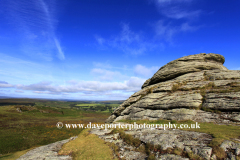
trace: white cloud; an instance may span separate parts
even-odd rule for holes
[[[27,90],[34,91],[34,93],[47,93],[51,94],[60,93],[67,93],[88,92],[100,92],[113,91],[117,91],[132,92],[140,90],[140,89],[142,85],[146,79],[141,78],[137,77],[131,77],[127,80],[122,82],[111,82],[91,81],[78,81],[74,80],[70,81],[67,82],[67,85],[54,85],[53,86],[51,82],[41,82],[33,84],[27,85],[17,84],[19,85],[11,85],[11,87],[13,87],[19,90]]]
[[[196,21],[201,14],[203,14],[203,11],[198,9],[193,9],[193,5],[194,1],[192,0],[153,0],[155,3],[159,11],[163,16],[163,18],[155,23],[154,28],[155,28],[156,36],[160,37],[160,38],[165,40],[168,42],[172,43],[173,36],[180,32],[195,31],[200,28],[202,27],[202,25],[198,26],[194,26],[190,25],[192,21]],[[172,23],[175,21],[179,19],[183,20],[181,21],[184,21],[177,25],[173,25],[177,23]]]
[[[193,3],[195,1],[191,0],[153,0],[155,3],[160,13],[165,16],[169,18],[176,19],[181,19],[185,18],[186,19],[190,19],[192,20],[198,18],[203,12],[200,10],[192,10],[192,7],[190,7]]]
[[[0,88],[10,88],[14,87],[14,85],[6,83],[0,83]]]
[[[15,90],[16,93],[24,93],[24,91],[19,90]]]
[[[141,78],[137,77],[132,77],[127,81],[125,81],[125,82],[129,88],[127,89],[133,91],[137,91],[137,88],[141,87],[146,80],[146,79]]]
[[[160,4],[158,5],[168,5],[172,3],[181,3],[186,2],[190,2],[193,0],[154,0],[158,3]]]
[[[140,75],[145,77],[149,77],[153,76],[153,74],[160,68],[155,66],[154,67],[148,68],[144,66],[139,64],[140,65],[136,65],[134,69],[134,73],[137,75]]]
[[[122,31],[120,36],[115,39],[115,41],[121,41],[119,42],[129,44],[135,41],[138,42],[136,41],[140,41],[140,35],[131,31],[128,24],[123,23],[122,26]]]
[[[98,44],[107,46],[108,47],[116,48],[124,52],[125,53],[135,55],[140,55],[145,53],[153,48],[157,47],[156,46],[146,41],[143,36],[139,33],[135,32],[131,30],[128,24],[124,23],[122,23],[122,28],[121,32],[117,35],[115,35],[108,39],[100,37],[101,36],[95,36],[95,38],[98,43]]]
[[[96,76],[101,80],[106,80],[110,81],[115,79],[119,79],[118,80],[126,78],[127,76],[122,75],[120,72],[116,71],[112,71],[104,69],[99,68],[95,68],[91,70],[91,74]]]
[[[180,30],[183,31],[195,31],[202,27],[203,27],[203,25],[199,26],[192,26],[188,24],[190,23],[185,22],[187,23],[183,23],[180,27]]]
[[[49,95],[58,97],[60,96],[64,96],[64,98],[68,98],[65,96],[72,96],[69,98],[73,98],[84,99],[81,97],[85,97],[88,99],[115,99],[115,100],[120,99],[125,99],[135,92],[140,90],[142,85],[145,81],[147,79],[143,78],[135,77],[130,77],[129,79],[121,82],[113,82],[91,81],[79,81],[75,80],[67,81],[66,84],[62,85],[55,85],[51,82],[45,81],[28,85],[18,84],[15,85],[13,84],[0,83],[0,88],[9,88],[15,89],[15,92],[20,94],[21,92],[21,96],[26,95],[30,93],[29,91],[33,91],[32,92],[31,96],[39,97],[37,95],[45,96],[49,96]],[[75,96],[79,94],[80,98]]]
[[[5,81],[0,81],[0,84],[9,84]]]
[[[65,59],[65,56],[63,52],[59,42],[57,38],[54,38],[55,44],[57,48],[58,52],[58,58],[62,60]]]
[[[161,37],[160,38],[165,40],[169,42],[171,42],[172,38],[175,33],[177,33],[177,28],[173,26],[172,26],[169,24],[164,24],[164,21],[162,20],[160,20],[156,22],[154,26],[155,32],[157,37]]]
[[[168,42],[172,42],[173,37],[177,34],[181,32],[190,32],[195,31],[202,27],[203,26],[193,26],[191,25],[187,22],[180,24],[182,25],[176,26],[175,26],[170,23],[166,23],[162,20],[158,20],[153,26],[155,30],[156,36],[157,37],[164,40]]]
[[[93,62],[93,64],[95,67],[102,68],[112,68],[112,66],[108,63],[97,62]]]
[[[97,35],[95,37],[96,41],[97,39],[98,44],[103,45],[105,43],[105,39]]]
[[[167,9],[162,11],[162,13],[166,16],[170,18],[176,19],[187,18],[194,18],[199,17],[202,12],[201,10],[191,11],[187,11],[177,8],[170,8],[172,9]]]
[[[57,92],[57,88],[56,88],[50,84],[52,83],[47,81],[43,81],[38,83],[27,85],[16,85],[16,88],[24,90],[33,90],[40,91],[44,91],[48,90],[53,92]]]

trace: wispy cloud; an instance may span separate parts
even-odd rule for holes
[[[166,16],[170,18],[176,19],[187,18],[191,18],[191,19],[199,17],[202,11],[201,10],[191,11],[187,11],[177,8],[172,8],[169,10],[163,10],[162,13]]]
[[[57,25],[56,12],[57,9],[55,0],[50,1],[42,0],[23,0],[19,1],[4,1],[6,7],[7,13],[8,18],[15,27],[18,28],[20,33],[22,37],[21,47],[23,52],[30,56],[39,58],[50,61],[55,57],[57,57],[62,60],[65,58],[64,53],[55,32],[56,26]]]
[[[153,75],[160,67],[155,66],[148,68],[142,65],[139,64],[135,66],[134,71],[135,74],[138,75],[145,77],[149,77],[148,78],[153,76]]]
[[[57,94],[78,93],[83,93],[87,92],[90,93],[94,93],[96,94],[100,92],[120,92],[118,91],[125,92],[135,92],[139,90],[146,79],[144,79],[137,77],[131,77],[127,80],[122,82],[111,82],[91,81],[80,81],[72,80],[67,82],[66,85],[53,85],[53,83],[48,81],[43,81],[41,82],[28,85],[19,84],[13,85],[14,84],[9,84],[6,82],[1,82],[0,84],[0,88],[12,88],[16,89],[15,92],[21,93],[24,91],[32,91],[33,93],[52,94]]]
[[[125,53],[135,55],[140,55],[145,53],[153,48],[157,48],[155,47],[157,46],[152,43],[149,43],[146,39],[145,41],[145,37],[140,34],[142,33],[139,33],[132,31],[127,23],[122,23],[121,26],[121,32],[117,35],[115,35],[110,38],[104,38],[100,36],[95,36],[95,38],[99,45],[104,45],[109,47],[116,48],[124,52]]]
[[[160,20],[153,24],[153,28],[154,28],[156,34],[155,36],[159,38],[168,42],[172,42],[173,37],[178,33],[183,32],[190,32],[195,31],[204,26],[200,25],[202,26],[195,26],[191,25],[187,22],[181,24],[177,26],[178,25],[172,25],[172,23],[166,23],[165,21],[161,20]]]
[[[55,36],[54,40],[58,51],[58,58],[62,60],[65,59],[65,56],[63,52],[59,42],[57,38]]]
[[[0,81],[0,88],[11,88],[15,86],[11,84],[9,84],[9,83],[4,81]]]
[[[41,92],[58,93],[68,93],[87,92],[98,92],[115,91],[119,91],[134,92],[140,90],[140,88],[143,83],[146,79],[144,79],[136,77],[130,77],[129,79],[123,82],[111,82],[91,81],[76,81],[74,80],[68,81],[67,85],[54,85],[53,86],[51,82],[41,82],[33,84],[27,85],[19,85],[21,84],[15,85],[11,85],[13,86],[19,90],[28,90]]]
[[[122,27],[120,33],[109,38],[103,37],[99,35],[95,36],[95,38],[99,46],[103,47],[110,47],[119,49],[125,53],[135,55],[139,55],[147,53],[152,50],[156,50],[160,51],[164,49],[167,43],[173,44],[173,37],[177,34],[181,32],[192,32],[198,30],[205,25],[197,25],[195,23],[198,19],[204,12],[199,9],[193,9],[194,0],[152,0],[156,6],[162,16],[160,20],[150,23],[154,27],[152,28],[155,32],[155,35],[151,36],[150,34],[148,37],[142,32],[138,32],[131,29],[129,24],[125,23],[122,23],[121,26]]]
[[[158,8],[160,13],[169,18],[178,19],[186,18],[189,19],[197,18],[202,12],[201,10],[193,10],[189,7],[193,2],[193,0],[153,0]]]
[[[190,32],[195,31],[204,26],[205,25],[192,25],[192,23],[197,21],[200,16],[204,13],[202,10],[198,9],[193,9],[193,5],[195,1],[191,0],[151,0],[156,4],[156,8],[157,6],[159,12],[163,17],[153,25],[155,30],[156,36],[157,37],[162,39],[168,42],[173,43],[173,37],[177,34],[181,32]]]
[[[105,39],[97,35],[95,35],[95,38],[98,43],[98,44],[103,45],[105,43]]]
[[[19,90],[15,90],[16,93],[24,93],[24,91]]]

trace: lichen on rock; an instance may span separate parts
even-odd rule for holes
[[[174,121],[189,120],[197,122],[210,122],[222,125],[240,125],[240,71],[236,70],[229,70],[223,66],[225,59],[222,55],[212,53],[208,54],[203,53],[194,55],[186,56],[170,62],[162,67],[149,79],[144,82],[141,90],[135,93],[116,109],[106,121],[106,123],[113,123],[122,120],[141,120],[145,119],[152,120],[172,120]],[[209,144],[212,139],[211,135],[197,132],[174,130],[169,130],[165,131],[161,130],[138,129],[130,131],[125,131],[126,133],[138,138],[145,144],[149,143],[155,145],[161,146],[162,152],[157,152],[156,159],[176,160],[181,159],[205,159],[203,160],[218,159],[222,156],[224,160],[231,159],[235,159],[240,156],[240,143],[236,143],[228,140],[223,142],[218,148],[224,153],[219,152],[218,156]],[[145,155],[132,151],[131,153],[141,159],[149,158],[151,155]],[[173,150],[179,149],[182,155],[176,155]],[[121,154],[130,153],[129,151],[122,151]],[[121,142],[122,148],[124,148],[124,142]],[[167,150],[172,152],[165,152]]]
[[[177,114],[175,109],[183,109],[194,110],[195,115],[191,114],[185,115],[188,119],[203,122],[208,122],[225,123],[238,122],[239,118],[235,113],[240,111],[240,71],[236,70],[229,70],[223,66],[225,59],[222,55],[210,53],[211,54],[202,53],[200,54],[186,56],[170,62],[162,67],[149,79],[144,83],[141,90],[135,93],[116,109],[110,117],[105,121],[108,123],[119,120],[124,119],[134,120],[139,119],[150,119],[150,120],[162,118],[163,119],[174,119],[173,117],[169,117],[169,112],[174,112],[175,117],[179,117],[176,119],[183,119],[183,114]],[[228,119],[224,118],[218,114],[216,114],[221,112],[223,116],[228,115]],[[199,118],[200,115],[207,119]]]

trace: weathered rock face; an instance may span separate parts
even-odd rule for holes
[[[144,83],[141,90],[135,93],[119,106],[106,121],[108,123],[116,122],[123,119],[132,120],[139,120],[143,119],[156,120],[162,119],[171,120],[191,120],[199,122],[211,122],[219,124],[227,124],[240,125],[240,71],[236,70],[228,70],[223,64],[225,60],[223,56],[211,53],[209,54],[200,54],[183,57],[173,61],[160,68],[153,76]],[[188,153],[192,153],[199,156],[204,160],[217,159],[216,155],[213,152],[213,148],[208,146],[213,137],[209,134],[178,130],[154,130],[146,129],[134,129],[130,131],[125,131],[126,134],[129,134],[136,138],[140,139],[143,144],[150,143],[154,145],[160,145],[162,150],[178,148],[182,149]],[[122,149],[120,153],[123,158],[130,159],[146,159],[148,156],[141,153],[133,147],[125,144],[122,139],[114,138],[110,138],[114,135],[102,135],[100,137],[117,145]],[[240,144],[229,141],[224,141],[220,147],[226,152],[228,159],[236,159],[236,156],[240,155]],[[188,158],[179,156],[175,154],[165,154],[156,152],[156,159],[169,160],[190,159]]]
[[[211,154],[212,152],[212,148],[206,146],[212,140],[212,136],[205,133],[191,132],[179,130],[173,130],[153,129],[155,130],[149,129],[132,129],[134,130],[125,131],[126,134],[129,134],[136,138],[140,139],[143,144],[150,143],[157,146],[157,145],[161,146],[160,150],[166,150],[169,148],[178,148],[184,150],[188,152],[194,152],[200,155],[206,159],[210,159]],[[119,158],[128,159],[147,159],[147,154],[137,151],[136,147],[126,143],[119,137],[119,133],[115,134],[109,134],[112,130],[105,130],[91,129],[91,133],[98,135],[102,139],[108,142],[115,143],[113,144],[117,145],[120,149],[119,155],[120,154]],[[189,160],[189,158],[183,158],[180,156],[172,154],[165,154],[157,156],[161,159],[170,160],[170,159],[183,160]]]
[[[143,85],[141,90],[135,93],[119,106],[105,122],[110,123],[123,119],[136,120],[144,119],[155,120],[159,119],[176,120],[188,120],[186,119],[202,122],[213,122],[222,124],[235,123],[233,124],[240,123],[240,70],[228,70],[223,64],[225,60],[223,56],[211,53],[209,54],[201,53],[203,54],[192,55],[180,58],[169,63],[162,67],[154,74],[152,78],[147,80]]]
[[[223,70],[227,70],[223,65],[224,61],[225,61],[224,57],[218,54],[211,54],[213,53],[207,54],[204,53],[200,54],[192,55],[180,58],[176,60],[170,62],[164,66],[159,69],[153,76],[148,83],[148,85],[157,84],[155,83],[161,82],[172,79],[179,76],[183,75],[187,73],[197,72],[203,70],[211,70],[216,69]]]
[[[105,141],[115,144],[119,148],[119,152],[114,155],[120,159],[138,160],[142,160],[149,159],[148,155],[140,149],[148,143],[155,146],[161,147],[151,152],[155,154],[155,159],[166,160],[189,160],[188,156],[181,157],[181,156],[171,153],[163,153],[168,150],[176,148],[189,154],[194,154],[200,157],[195,159],[209,160],[217,160],[216,154],[213,154],[213,148],[208,146],[213,138],[210,134],[189,131],[166,129],[168,130],[158,129],[151,129],[143,128],[141,129],[134,129],[123,132],[134,137],[140,140],[141,142],[140,146],[135,146],[124,141],[121,137],[119,133],[111,133],[112,129],[108,130],[91,129],[91,133],[95,134]],[[240,143],[236,143],[232,141],[224,140],[220,146],[226,153],[228,158],[224,158],[224,160],[236,159],[236,156],[240,155]],[[194,159],[196,158],[189,158]]]

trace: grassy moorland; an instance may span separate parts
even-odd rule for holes
[[[0,104],[6,103],[5,104],[0,106],[0,158],[7,159],[13,158],[20,155],[24,153],[23,149],[24,150],[35,147],[55,142],[61,140],[66,139],[72,136],[78,135],[84,129],[68,129],[64,127],[61,130],[56,127],[57,122],[69,123],[73,123],[80,124],[78,123],[86,124],[90,122],[95,123],[103,123],[108,118],[111,113],[107,110],[103,111],[99,110],[92,111],[80,109],[76,107],[72,107],[83,102],[75,102],[53,101],[48,101],[21,100],[18,99],[17,102],[13,100],[12,102],[9,100],[0,100]],[[11,105],[6,105],[7,103]],[[83,104],[87,104],[86,102]],[[91,104],[94,102],[90,102]]]

